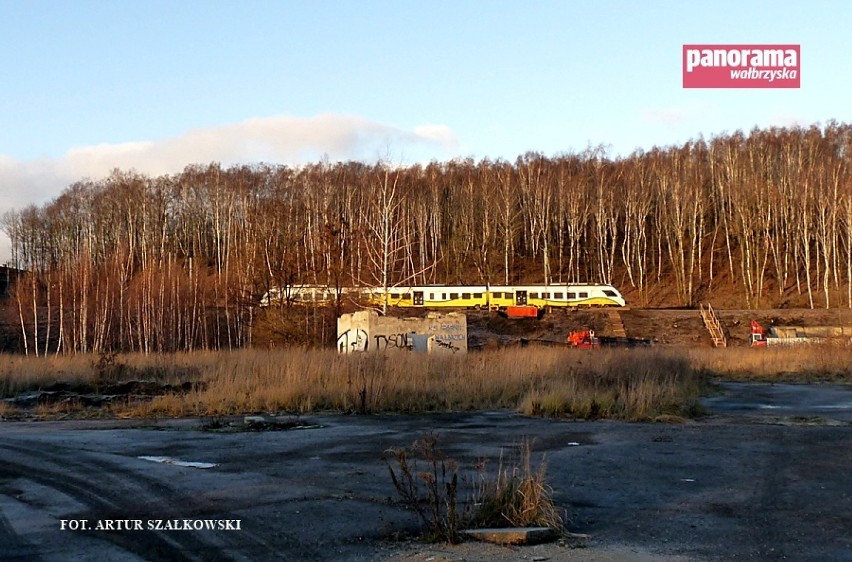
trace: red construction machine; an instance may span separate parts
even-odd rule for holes
[[[580,331],[571,331],[567,337],[567,343],[574,348],[587,349],[594,349],[602,347],[600,341],[595,335],[593,330],[582,330]]]
[[[841,344],[845,343],[852,344],[852,340],[843,339],[852,332],[848,327],[836,326],[771,326],[767,332],[757,321],[751,320],[751,333],[749,339],[751,347],[756,347],[801,345],[822,344],[832,343]]]
[[[509,318],[540,318],[544,315],[545,309],[530,305],[512,305],[514,306],[509,306],[498,312],[503,316]]]
[[[616,347],[623,348],[646,347],[652,346],[654,343],[651,339],[643,338],[622,337],[610,336],[596,336],[594,330],[580,330],[570,332],[566,339],[568,345],[575,348],[588,349],[597,349],[603,347]]]
[[[764,330],[760,324],[754,320],[751,320],[751,331],[750,335],[749,340],[751,347],[767,347],[767,342],[766,335]]]

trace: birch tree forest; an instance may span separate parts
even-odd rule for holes
[[[153,177],[118,169],[102,180],[75,182],[51,203],[9,212],[1,220],[13,244],[13,267],[23,270],[4,306],[19,337],[19,350],[28,354],[125,351],[155,352],[252,346],[253,333],[272,311],[257,306],[267,289],[305,284],[384,287],[431,284],[483,284],[600,282],[616,284],[634,306],[696,306],[698,302],[725,297],[730,305],[755,308],[771,306],[852,307],[852,126],[831,122],[823,127],[756,129],[610,159],[601,148],[550,157],[532,152],[513,161],[468,159],[410,165],[321,162],[296,168],[277,165],[192,165],[175,175]],[[316,332],[320,323],[303,320],[299,330]],[[285,318],[292,303],[285,300],[274,308]]]

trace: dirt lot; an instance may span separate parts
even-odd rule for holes
[[[201,431],[202,420],[0,422],[0,557],[4,560],[385,560],[399,562],[546,560],[610,561],[763,560],[852,560],[852,491],[847,472],[852,463],[852,391],[849,386],[821,385],[812,387],[738,383],[707,403],[716,414],[685,424],[574,422],[523,417],[510,412],[459,413],[421,416],[310,416],[308,426],[292,431],[224,432]],[[409,445],[429,430],[440,434],[445,452],[466,467],[485,458],[493,463],[525,437],[533,436],[535,453],[545,455],[556,502],[567,511],[569,532],[590,534],[590,539],[514,548],[468,543],[455,547],[425,544],[407,539],[420,531],[415,518],[399,504],[381,456],[387,448]],[[178,519],[240,520],[240,530],[149,530],[152,522]],[[94,530],[99,521],[139,520],[143,530]],[[62,521],[86,521],[90,530],[62,530]],[[188,465],[153,462],[157,457],[214,465]]]

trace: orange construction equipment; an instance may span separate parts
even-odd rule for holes
[[[580,331],[571,331],[567,337],[568,344],[575,348],[587,349],[600,348],[601,346],[599,339],[594,335],[594,331],[590,330],[584,330]]]
[[[538,307],[529,305],[520,305],[516,306],[507,306],[505,311],[507,318],[539,318],[544,311]]]
[[[824,334],[832,334],[842,335],[842,327],[839,334],[836,327],[812,327],[808,328],[800,326],[775,326],[769,329],[767,334],[758,322],[751,320],[751,333],[749,339],[751,347],[764,347],[780,345],[786,346],[795,345],[810,345],[823,344],[833,341],[843,341],[836,339],[832,339]]]
[[[755,320],[751,320],[751,332],[749,340],[751,347],[767,347],[767,341],[765,332],[761,325]]]

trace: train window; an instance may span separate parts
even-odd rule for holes
[[[481,299],[483,296],[483,294],[481,293],[474,293],[473,296],[473,298],[477,299]]]
[[[502,293],[500,292],[493,292],[492,294],[492,298],[502,298]]]
[[[588,292],[579,292],[579,298],[588,298]]]
[[[533,298],[534,299],[538,298],[538,293],[536,292],[531,292],[533,293],[529,293],[529,298]]]
[[[546,293],[542,293],[542,298],[545,299],[549,299],[550,297],[550,293],[548,292],[544,292]]]
[[[442,300],[446,300],[447,299],[447,295],[446,293],[442,293]]]
[[[567,295],[567,299],[575,299],[576,297],[576,293],[572,292],[568,292]]]
[[[453,300],[458,299],[458,293],[450,293],[450,300]]]
[[[435,298],[435,293],[430,293],[429,296],[429,300],[434,300]]]
[[[469,293],[462,293],[462,299],[469,299],[471,298],[471,294]]]
[[[616,293],[614,291],[610,290],[604,290],[603,292],[606,296],[613,297],[617,297]]]
[[[561,292],[558,292],[554,293],[554,299],[563,299],[564,294]]]
[[[402,299],[405,300],[411,300],[411,294],[409,293],[405,293],[402,295]]]

